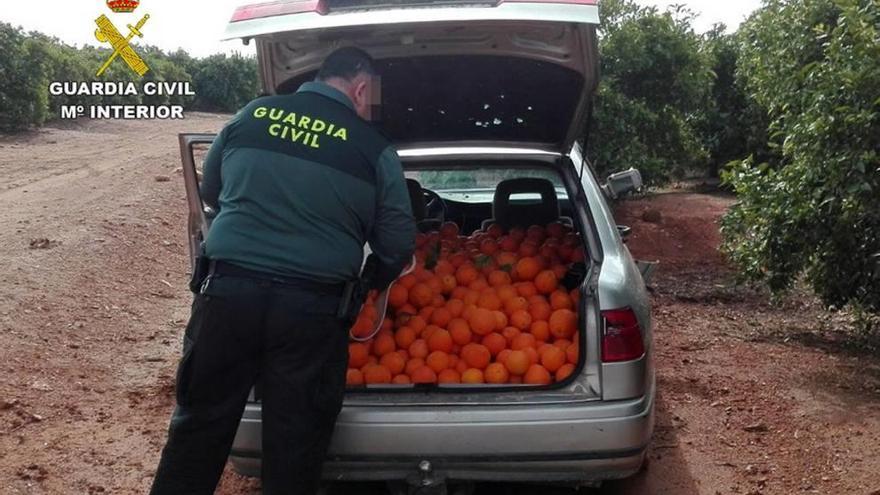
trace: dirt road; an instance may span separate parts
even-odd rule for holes
[[[176,133],[183,131],[215,131],[225,122],[222,116],[193,114],[183,123],[87,123],[0,139],[0,289],[0,494],[145,493],[152,477],[172,406],[173,375],[190,298],[185,289],[186,255],[183,185],[178,168]],[[621,205],[617,220],[635,228],[629,245],[637,257],[662,261],[654,286],[659,396],[657,430],[648,469],[634,479],[607,484],[598,494],[880,494],[880,359],[844,345],[845,317],[824,312],[809,295],[796,295],[777,305],[769,305],[766,294],[734,286],[718,250],[717,220],[732,200],[721,195],[663,194]],[[258,482],[226,472],[219,494],[258,493]],[[566,490],[480,486],[478,493],[568,494]],[[644,222],[641,215],[650,207],[663,215],[659,223]],[[363,486],[335,489],[360,494],[371,491]]]

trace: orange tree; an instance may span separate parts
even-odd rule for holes
[[[724,178],[737,191],[739,201],[724,219],[725,250],[748,279],[766,282],[773,291],[785,291],[802,275],[827,304],[838,308],[847,305],[880,314],[880,90],[880,0],[766,0],[764,6],[741,27],[741,54],[738,68],[749,92],[770,115],[770,145],[777,149],[779,157],[759,164],[754,158],[737,163],[724,173]]]

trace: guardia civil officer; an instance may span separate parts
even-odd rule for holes
[[[205,161],[202,195],[205,202],[219,211],[204,245],[211,269],[194,301],[177,375],[177,407],[171,419],[167,441],[152,488],[152,494],[212,494],[221,475],[250,389],[259,378],[262,407],[262,486],[264,494],[313,494],[318,487],[321,467],[343,397],[347,364],[348,321],[338,315],[346,283],[358,277],[363,259],[363,246],[367,241],[379,261],[373,286],[384,289],[401,271],[414,252],[415,225],[399,158],[389,142],[366,121],[377,101],[378,85],[371,58],[359,48],[342,48],[328,56],[314,81],[303,84],[295,94],[263,97],[251,102],[221,130]]]

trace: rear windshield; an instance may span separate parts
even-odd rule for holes
[[[488,140],[546,143],[563,143],[584,83],[583,78],[576,72],[552,63],[520,58],[476,56],[430,56],[384,60],[378,63],[381,80],[383,101],[381,111],[380,126],[388,137],[397,142]],[[286,81],[277,89],[279,93],[294,92],[302,82],[313,79],[314,73]]]

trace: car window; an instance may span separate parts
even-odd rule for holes
[[[557,173],[549,169],[533,168],[516,168],[487,168],[440,170],[429,170],[405,171],[406,178],[417,180],[424,188],[429,189],[439,194],[442,198],[457,201],[476,203],[481,202],[492,202],[497,185],[504,180],[519,178],[540,178],[549,180],[553,183],[559,199],[567,199],[567,194],[561,179]],[[540,200],[540,194],[523,193],[511,195],[511,199],[515,202],[520,203],[536,202]]]

